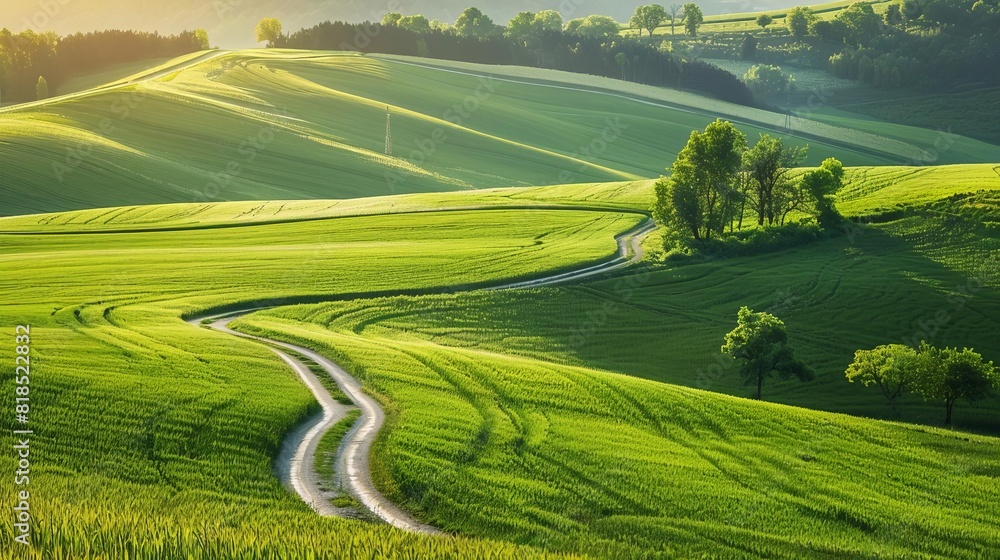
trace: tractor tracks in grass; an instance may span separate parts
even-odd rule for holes
[[[230,323],[241,317],[269,307],[252,305],[242,309],[230,309],[225,313],[185,319],[192,325],[202,325],[214,331],[264,344],[297,373],[321,405],[321,413],[313,416],[286,435],[281,451],[276,461],[276,471],[283,484],[293,490],[320,515],[350,517],[350,512],[331,503],[329,493],[323,491],[314,467],[316,450],[324,435],[349,413],[351,407],[337,402],[312,371],[289,353],[301,355],[321,367],[362,413],[340,444],[336,464],[336,483],[375,516],[400,529],[423,534],[443,534],[440,530],[419,521],[394,504],[375,487],[371,476],[370,461],[371,449],[385,421],[385,413],[375,399],[365,393],[360,382],[326,356],[304,347],[264,337],[241,333],[229,328]],[[543,287],[585,279],[619,270],[642,259],[642,240],[656,228],[654,222],[648,218],[637,226],[617,236],[618,254],[605,262],[526,281],[496,285],[486,289],[519,289]]]

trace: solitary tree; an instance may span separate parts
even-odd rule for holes
[[[804,363],[796,359],[788,343],[785,324],[772,314],[765,312],[754,312],[747,307],[742,307],[738,314],[737,327],[726,335],[721,351],[740,362],[740,373],[747,385],[757,383],[756,399],[761,400],[763,381],[776,373],[783,378],[796,377],[802,381],[812,380],[814,374]]]
[[[637,7],[630,21],[631,26],[640,30],[640,36],[643,29],[647,30],[650,36],[662,23],[668,19],[668,15],[666,10],[663,6],[655,4],[651,4]]]
[[[959,398],[974,402],[987,396],[1000,385],[997,370],[992,362],[985,362],[981,355],[968,348],[961,350],[950,348],[938,349],[923,342],[918,350],[918,378],[916,389],[927,400],[944,401],[946,408],[946,424],[951,424],[954,405]]]
[[[773,16],[766,14],[762,14],[756,18],[756,24],[764,29],[772,23],[773,23]]]
[[[903,345],[896,344],[879,346],[871,350],[858,350],[855,354],[854,360],[846,370],[846,377],[852,383],[857,381],[866,386],[876,385],[891,404],[906,391],[911,389],[918,380],[918,374],[917,367],[918,355],[915,349]]]
[[[257,42],[267,42],[269,48],[274,47],[282,36],[282,25],[278,19],[274,18],[263,18],[257,25],[255,32]]]
[[[695,241],[708,240],[715,234],[721,234],[732,221],[736,210],[733,200],[737,194],[735,185],[746,143],[746,136],[729,122],[719,119],[707,126],[704,132],[693,131],[686,145],[677,156],[668,179],[661,180],[656,189],[656,204],[653,210],[659,222],[669,226],[675,232],[692,237]]]
[[[47,99],[49,96],[49,90],[46,79],[40,76],[38,79],[36,86],[36,97],[38,100]]]
[[[698,27],[703,23],[704,19],[702,11],[695,3],[688,3],[683,6],[683,21],[686,32],[689,36],[696,36]]]
[[[788,12],[785,19],[788,30],[796,39],[800,39],[806,35],[808,31],[810,22],[814,17],[810,9],[805,7],[795,7]]]

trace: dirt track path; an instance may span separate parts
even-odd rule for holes
[[[298,373],[322,406],[322,414],[312,418],[287,435],[275,466],[284,485],[291,488],[320,515],[341,516],[345,513],[332,505],[321,489],[313,464],[315,451],[324,434],[341,419],[345,417],[350,408],[335,401],[316,376],[299,361],[281,350],[289,350],[306,357],[322,367],[361,411],[361,415],[342,442],[339,450],[336,471],[340,486],[361,502],[368,511],[393,526],[413,532],[428,534],[443,534],[438,529],[418,521],[381,494],[372,482],[369,462],[372,446],[385,420],[385,414],[377,402],[363,391],[361,383],[328,358],[307,348],[262,337],[247,335],[230,329],[228,325],[237,318],[264,308],[254,308],[228,312],[220,316],[188,319],[192,325],[203,324],[213,330],[266,344]],[[616,237],[619,255],[607,262],[533,280],[496,286],[489,289],[509,289],[541,287],[577,280],[616,270],[642,260],[641,242],[656,227],[650,218],[637,227]]]

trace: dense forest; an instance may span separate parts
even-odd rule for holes
[[[38,97],[40,77],[46,85],[46,94],[57,95],[59,86],[69,77],[115,64],[160,57],[176,56],[209,48],[208,34],[203,31],[191,31],[169,36],[143,32],[114,30],[76,34],[60,37],[53,33],[36,33],[30,30],[15,34],[3,28],[0,32],[0,94],[4,101],[29,101]]]
[[[386,22],[355,24],[329,21],[291,34],[274,36],[273,46],[303,49],[336,50],[354,50],[369,53],[386,53],[490,64],[532,66],[623,79],[651,85],[683,88],[703,92],[724,100],[742,104],[754,104],[753,96],[744,84],[731,74],[704,62],[685,59],[649,42],[619,35],[616,26],[608,33],[601,33],[599,22],[589,21],[593,16],[564,27],[556,12],[532,14],[532,21],[519,28],[515,19],[509,27],[494,26],[479,10],[472,8],[464,13],[455,26],[432,25],[420,15],[394,19],[391,13]],[[555,14],[550,25],[539,24],[539,19]]]
[[[787,31],[815,56],[814,64],[825,66],[833,75],[884,88],[919,86],[930,89],[947,90],[960,86],[971,87],[1000,85],[1000,3],[996,0],[905,0],[888,5],[884,12],[876,12],[871,3],[859,2],[840,12],[832,19],[820,19],[807,8],[794,8],[786,19]],[[835,50],[833,56],[823,55],[831,47]]]

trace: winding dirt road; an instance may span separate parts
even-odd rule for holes
[[[307,348],[271,339],[244,334],[230,329],[228,325],[238,318],[266,308],[257,307],[234,311],[222,315],[187,319],[191,325],[202,325],[219,332],[263,343],[283,359],[302,379],[322,406],[322,413],[310,419],[287,435],[276,463],[276,469],[283,484],[292,489],[321,516],[345,516],[345,511],[332,505],[327,494],[322,491],[314,467],[314,455],[319,442],[329,429],[346,416],[351,408],[336,401],[309,368],[282,350],[288,350],[304,356],[322,367],[362,413],[340,445],[336,467],[336,475],[341,487],[362,503],[367,510],[389,524],[408,531],[427,534],[444,534],[436,528],[419,522],[380,493],[372,482],[369,461],[372,446],[385,420],[384,412],[375,400],[365,393],[360,382],[328,358]],[[640,261],[643,255],[641,241],[656,228],[651,218],[646,220],[638,226],[616,237],[618,256],[606,262],[537,279],[496,286],[488,289],[515,289],[547,286],[586,278],[613,271]]]

